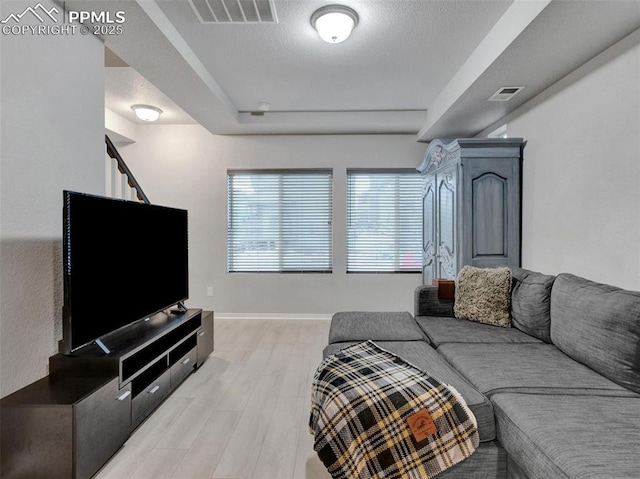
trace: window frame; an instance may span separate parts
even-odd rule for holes
[[[422,274],[422,179],[420,174],[415,168],[348,168],[346,172],[346,263],[346,274]],[[350,243],[352,240],[353,229],[351,225],[352,219],[352,193],[350,189],[352,185],[351,178],[353,174],[358,175],[407,175],[414,176],[415,180],[418,184],[419,194],[416,200],[415,227],[419,228],[419,239],[415,239],[418,243],[415,253],[419,258],[419,263],[412,268],[401,269],[398,265],[400,264],[401,260],[399,256],[394,257],[395,268],[393,270],[380,268],[370,269],[357,269],[352,266],[350,260],[352,256],[351,247]],[[395,254],[399,255],[398,248],[399,239],[397,228],[394,227],[394,244]],[[395,203],[395,214],[398,215],[398,205]],[[396,191],[396,199],[399,193]]]
[[[230,274],[243,273],[255,273],[262,274],[266,273],[285,274],[329,274],[333,272],[333,170],[329,168],[292,168],[288,169],[228,169],[226,181],[227,206],[226,257],[226,272]],[[232,189],[232,177],[245,176],[244,177],[270,175],[278,178],[279,183],[277,195],[279,199],[274,207],[278,212],[279,227],[276,248],[278,252],[277,269],[269,268],[261,268],[259,264],[254,264],[252,268],[243,268],[238,266],[235,251],[231,249],[233,245],[233,209],[238,203],[234,201]],[[326,208],[318,213],[327,215],[327,247],[322,249],[320,254],[328,256],[328,260],[324,263],[326,267],[307,267],[302,262],[299,268],[293,267],[287,269],[286,264],[287,251],[282,247],[286,242],[285,237],[287,233],[295,233],[294,229],[288,230],[282,226],[287,220],[282,220],[286,214],[283,199],[284,192],[283,183],[285,176],[297,176],[295,175],[326,176],[328,181],[326,192],[321,187],[316,191],[326,193]],[[295,193],[295,187],[290,190]],[[297,212],[289,212],[295,215]],[[261,241],[258,237],[255,241]],[[272,241],[268,239],[264,241]]]

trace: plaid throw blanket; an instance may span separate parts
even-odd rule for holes
[[[325,359],[315,373],[312,388],[312,406],[310,418],[310,431],[315,437],[314,448],[333,479],[370,479],[430,478],[469,457],[480,443],[475,418],[458,392],[439,382],[424,372],[395,355],[368,341],[347,348]]]

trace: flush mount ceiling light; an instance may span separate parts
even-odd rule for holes
[[[134,111],[136,115],[140,120],[150,122],[157,121],[163,111],[160,109],[152,106],[146,105],[139,104],[135,105],[130,106]]]
[[[311,23],[323,40],[329,43],[339,43],[347,39],[350,35],[352,31],[358,23],[358,16],[355,10],[348,7],[340,5],[327,5],[315,11],[311,17]]]

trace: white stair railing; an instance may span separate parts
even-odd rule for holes
[[[113,144],[107,135],[105,135],[106,150],[105,161],[105,185],[106,195],[110,197],[134,201],[150,202],[133,175]]]

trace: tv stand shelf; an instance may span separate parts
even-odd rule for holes
[[[1,477],[67,477],[75,479],[91,478],[121,446],[133,431],[213,350],[213,312],[191,309],[182,314],[168,314],[162,313],[101,338],[109,350],[109,355],[93,343],[69,355],[57,354],[49,358],[49,376],[2,399],[3,414],[0,471]],[[27,446],[33,454],[25,456],[23,452]]]
[[[89,345],[69,355],[55,355],[50,360],[50,373],[55,374],[108,375],[112,374],[119,377],[121,387],[128,383],[141,374],[157,360],[164,356],[192,336],[196,335],[201,326],[201,310],[191,309],[182,314],[167,314],[162,312],[152,316],[147,320],[138,322],[128,327],[101,338],[106,347],[111,351],[107,354],[96,344]]]

